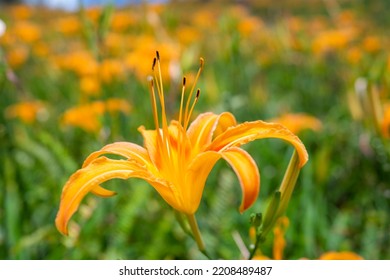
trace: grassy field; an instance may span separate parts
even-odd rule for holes
[[[239,122],[260,120],[282,123],[301,139],[309,153],[309,160],[301,171],[284,218],[279,221],[255,254],[255,258],[317,259],[327,252],[342,252],[350,259],[353,252],[365,259],[390,259],[390,71],[389,4],[385,1],[313,1],[285,0],[279,6],[273,1],[242,1],[242,5],[219,0],[212,3],[173,1],[163,5],[140,5],[117,9],[113,7],[87,8],[75,13],[23,6],[0,6],[0,18],[7,27],[0,32],[0,259],[204,259],[195,242],[182,230],[173,210],[150,185],[139,179],[113,180],[104,183],[104,187],[118,193],[109,199],[88,194],[69,224],[69,236],[60,235],[54,224],[64,184],[89,154],[112,142],[127,141],[143,145],[143,139],[137,129],[142,125],[149,129],[155,129],[150,102],[148,76],[152,74],[152,63],[157,49],[160,54],[168,120],[178,119],[183,75],[191,86],[199,66],[199,57],[204,58],[205,66],[196,86],[202,90],[192,116],[205,112],[231,112]],[[212,259],[243,259],[255,241],[250,219],[252,213],[264,213],[269,200],[280,184],[294,148],[279,139],[263,139],[244,145],[244,149],[255,159],[261,173],[261,190],[255,204],[241,215],[238,210],[241,200],[240,184],[230,166],[223,161],[217,162],[207,180],[201,203],[196,215],[207,250]]]

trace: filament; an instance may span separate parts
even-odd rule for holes
[[[183,127],[185,131],[187,129],[188,121],[185,121],[190,119],[191,114],[189,114],[189,110],[190,104],[195,87],[195,86],[202,71],[204,66],[204,59],[202,58],[200,58],[200,66],[196,75],[195,80],[190,91],[190,93],[187,100],[184,116],[184,120],[185,122]],[[195,104],[196,102],[196,97],[194,102]],[[193,103],[192,108],[194,105]],[[192,113],[192,110],[191,111]]]
[[[183,77],[182,85],[181,100],[180,104],[179,121],[180,126],[182,123],[182,119],[183,107],[184,99],[186,84],[186,77]]]

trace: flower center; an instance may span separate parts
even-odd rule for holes
[[[174,176],[169,176],[170,178],[179,177],[177,172],[181,172],[186,166],[186,160],[188,157],[188,148],[191,144],[186,134],[187,129],[189,125],[194,108],[200,96],[200,88],[195,91],[195,87],[204,65],[204,60],[200,57],[200,66],[192,86],[187,96],[186,93],[186,77],[183,77],[182,84],[181,97],[178,123],[169,125],[167,120],[162,75],[160,57],[158,50],[152,64],[153,76],[150,80],[150,95],[156,132],[157,149],[161,159],[161,166],[163,170],[167,170],[171,174],[177,174]],[[161,117],[159,117],[158,102],[160,103]]]

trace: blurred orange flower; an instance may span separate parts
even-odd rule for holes
[[[124,65],[123,65],[122,61],[121,61],[117,59],[105,59],[100,63],[99,68],[99,76],[103,82],[108,83],[109,83],[115,80],[119,80],[124,77],[125,71]]]
[[[198,9],[194,11],[191,18],[192,24],[190,25],[195,26],[196,26],[202,30],[203,29],[209,30],[208,29],[213,26],[216,26],[217,20],[217,14],[215,10],[203,8],[204,9]]]
[[[338,26],[345,27],[347,27],[353,25],[357,25],[357,21],[358,22],[354,13],[352,10],[342,10],[337,16],[336,21]]]
[[[283,216],[277,220],[273,232],[274,232],[273,251],[273,260],[282,260],[284,251],[286,245],[286,241],[284,237],[285,236],[285,232],[289,224],[289,221],[287,217]],[[338,252],[334,251],[330,251],[322,254],[318,259],[321,260],[362,260],[363,258],[359,255],[353,252],[349,251],[342,251]],[[261,253],[257,253],[253,258],[255,260],[270,260],[271,258]],[[254,227],[251,227],[250,237],[251,236],[252,240],[255,235],[255,231]],[[301,259],[306,259],[305,257]]]
[[[106,100],[106,108],[107,112],[114,113],[116,112],[129,113],[131,109],[130,103],[123,99],[115,98],[111,98]]]
[[[5,112],[5,116],[8,118],[17,118],[27,124],[31,124],[35,122],[39,117],[40,115],[42,116],[45,112],[46,114],[46,109],[44,105],[41,101],[25,101],[10,106],[6,108]]]
[[[260,18],[252,16],[248,16],[241,19],[240,20],[238,24],[238,30],[243,37],[247,38],[254,35],[254,34],[258,34],[264,27],[264,23],[263,22]]]
[[[323,254],[319,257],[319,260],[363,260],[363,258],[359,255],[353,252],[347,251],[342,251],[338,252],[334,251],[330,251]]]
[[[13,27],[11,32],[12,32],[22,41],[26,43],[32,43],[38,41],[41,37],[42,34],[40,26],[34,23],[26,21],[21,21],[16,23]]]
[[[80,19],[74,16],[67,16],[69,17],[61,18],[57,19],[54,23],[55,28],[62,34],[65,35],[72,35],[76,34],[81,31],[81,23]]]
[[[381,125],[381,129],[382,135],[386,138],[390,138],[390,104],[385,104],[384,107],[383,117]]]
[[[198,41],[199,41],[202,36],[202,34],[197,27],[189,26],[179,26],[176,30],[177,37],[178,39],[181,44],[186,46]]]
[[[312,45],[312,49],[315,54],[323,54],[331,51],[335,51],[343,49],[347,47],[348,43],[354,39],[356,35],[356,30],[352,28],[346,28],[348,29],[343,29],[327,30],[320,33],[314,38]]]
[[[13,17],[18,20],[23,20],[27,19],[32,15],[33,11],[31,7],[32,6],[24,5],[20,5],[22,4],[18,5],[11,6],[10,11]]]
[[[124,31],[131,26],[136,23],[136,18],[135,18],[133,13],[129,10],[125,11],[117,11],[113,14],[111,22],[111,27],[113,31],[119,32]]]
[[[356,64],[360,62],[362,57],[363,57],[363,53],[361,49],[355,46],[356,47],[352,47],[347,50],[346,57],[349,63],[350,62],[352,64]]]
[[[104,102],[98,101],[93,103],[81,105],[67,110],[62,117],[62,124],[69,126],[78,127],[88,132],[94,133],[99,131],[101,127],[101,122],[100,124],[99,118],[104,112]]]
[[[379,38],[375,36],[368,36],[364,38],[363,43],[363,49],[367,52],[371,53],[379,51],[381,48],[381,42]]]
[[[322,124],[320,120],[314,117],[307,114],[301,113],[297,113],[293,114],[292,113],[288,114],[285,114],[277,118],[275,118],[269,121],[276,122],[282,124],[295,134],[299,134],[302,131],[306,129],[310,129],[314,131],[318,131],[322,128]]]
[[[283,258],[283,253],[286,246],[285,233],[286,230],[289,224],[289,220],[286,216],[281,216],[277,221],[273,230],[274,236],[273,256],[275,260],[282,260]]]
[[[132,44],[134,45],[134,49],[128,53],[125,57],[125,64],[128,69],[132,71],[141,79],[142,79],[150,74],[150,57],[154,54],[156,46],[166,54],[162,60],[162,75],[168,77],[172,78],[171,74],[170,67],[173,63],[177,62],[179,58],[180,52],[179,46],[174,43],[163,43],[157,42],[155,38],[151,36],[140,36],[140,37],[132,39]]]
[[[87,75],[96,75],[98,72],[98,64],[96,60],[91,53],[85,50],[74,51],[69,53],[58,56],[55,60],[56,64],[62,69],[72,71],[81,77]]]
[[[109,99],[105,101],[98,101],[91,103],[81,105],[70,109],[65,112],[62,117],[62,124],[69,126],[78,127],[86,131],[91,133],[95,133],[100,131],[102,125],[100,119],[105,112],[113,113],[117,112],[128,113],[130,110],[130,106],[125,100],[117,99]]]
[[[106,36],[104,42],[105,51],[110,55],[115,56],[121,56],[128,48],[127,44],[125,42],[127,35],[126,36],[118,33],[110,32],[106,34]]]
[[[42,41],[34,44],[33,50],[33,54],[34,54],[44,59],[48,58],[47,57],[50,53],[49,45],[46,42]]]
[[[25,63],[29,56],[29,51],[27,47],[25,46],[17,45],[11,48],[10,48],[6,54],[6,58],[8,63],[11,67],[12,68],[17,68],[21,66]]]
[[[99,93],[101,87],[99,79],[92,75],[86,75],[80,78],[80,88],[81,92],[86,94],[88,96],[97,96]]]
[[[274,235],[273,246],[273,256],[272,260],[282,260],[285,247],[286,247],[285,233],[287,228],[289,225],[289,220],[286,216],[282,216],[280,217],[279,217],[275,224],[275,226],[273,230]],[[252,259],[257,260],[270,260],[271,258],[261,253],[257,253]],[[253,240],[256,233],[255,232],[255,228],[251,226],[251,230],[250,235],[251,235]]]
[[[86,17],[94,23],[97,23],[98,20],[101,15],[102,11],[102,9],[100,7],[96,6],[92,7],[90,7],[86,9],[85,8],[85,13]]]

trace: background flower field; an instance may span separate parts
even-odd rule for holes
[[[111,6],[86,8],[75,13],[20,5],[0,6],[0,18],[5,24],[5,31],[0,31],[0,259],[203,259],[194,242],[182,231],[172,210],[152,188],[140,180],[115,180],[104,184],[119,194],[106,200],[89,194],[69,225],[69,237],[62,236],[53,226],[63,185],[89,154],[112,142],[127,141],[143,144],[137,127],[154,128],[147,80],[156,50],[160,52],[168,114],[172,119],[178,115],[182,78],[185,74],[189,85],[194,80],[200,56],[205,59],[205,67],[197,86],[203,91],[194,113],[231,111],[239,122],[261,120],[281,122],[300,137],[309,152],[309,162],[302,170],[286,214],[289,220],[284,237],[286,243],[283,259],[316,258],[328,251],[352,251],[366,259],[390,259],[390,38],[388,32],[390,18],[388,1],[322,1],[286,0],[277,2],[265,0],[232,2],[224,1],[205,2],[175,1],[157,5],[142,4],[118,9]],[[240,259],[253,241],[249,220],[251,213],[263,212],[271,195],[279,187],[293,149],[282,141],[267,139],[243,146],[256,159],[261,175],[261,192],[256,204],[242,215],[237,211],[241,198],[239,184],[230,167],[223,162],[217,163],[208,180],[197,217],[208,250],[215,258]],[[270,234],[261,248],[262,254],[272,258],[274,234]]]

